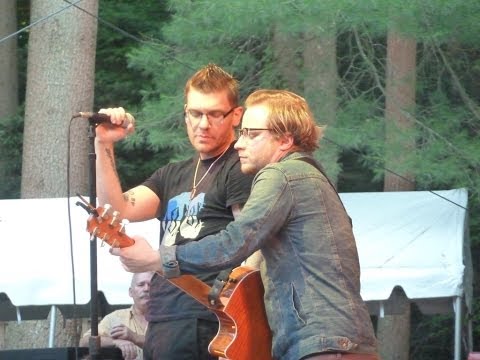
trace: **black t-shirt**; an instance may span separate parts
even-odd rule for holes
[[[198,168],[196,180],[197,187],[193,198],[191,198],[195,172],[198,161],[198,156],[185,161],[169,164],[157,170],[144,184],[157,194],[161,200],[160,229],[160,241],[162,245],[182,244],[192,241],[199,241],[205,236],[216,233],[225,228],[227,224],[233,220],[231,206],[237,204],[244,205],[249,195],[253,177],[241,173],[238,155],[232,146],[220,157],[200,161]],[[147,320],[151,322],[166,321],[192,317],[215,319],[214,315],[201,304],[160,276],[156,275],[153,279],[150,290],[150,299],[147,316]],[[203,273],[196,276],[203,281],[211,285],[218,273]]]

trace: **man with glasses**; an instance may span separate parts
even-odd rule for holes
[[[97,174],[97,190],[100,204],[111,204],[112,208],[120,212],[121,217],[134,221],[141,221],[157,217],[160,222],[160,245],[167,246],[199,241],[204,237],[221,231],[238,215],[250,192],[252,177],[241,174],[238,153],[234,150],[235,130],[241,120],[243,109],[239,104],[238,83],[232,76],[216,65],[210,64],[196,72],[187,82],[184,91],[184,117],[189,139],[197,154],[189,160],[169,164],[159,169],[141,185],[123,193],[116,171],[113,151],[114,143],[133,131],[133,124],[125,128],[108,124],[99,125],[96,130]],[[217,332],[218,324],[216,317],[193,299],[160,276],[156,275],[152,278],[149,307],[146,318],[149,322],[144,349],[144,359],[164,360],[189,359],[214,359],[208,353],[208,345]],[[122,108],[101,109],[100,112],[110,115],[111,124],[122,124],[130,115]],[[202,271],[198,278],[211,285],[219,271]],[[148,253],[139,256],[149,262]]]
[[[152,250],[144,239],[137,236],[135,245],[129,248],[111,250],[113,254],[119,256],[125,268],[130,271],[154,270],[163,271],[165,264],[178,267],[177,272],[198,273],[208,270],[214,271],[233,266],[260,249],[263,256],[260,272],[265,291],[264,297],[267,316],[272,333],[272,355],[274,359],[287,360],[312,359],[378,360],[374,332],[367,308],[360,295],[360,267],[351,222],[335,189],[312,156],[312,152],[317,148],[321,133],[306,102],[302,97],[284,90],[258,90],[247,97],[240,136],[235,146],[239,153],[242,172],[255,175],[250,196],[240,215],[220,233],[208,236],[201,241],[173,246],[161,246],[159,251]],[[136,256],[136,248],[147,254],[148,262]]]

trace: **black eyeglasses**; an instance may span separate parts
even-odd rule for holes
[[[225,112],[219,110],[211,111],[206,113],[196,110],[192,109],[188,109],[185,111],[185,115],[190,122],[192,126],[196,126],[200,122],[204,115],[206,116],[209,123],[216,125],[220,125],[227,116],[231,114],[237,107],[232,107],[229,111]]]
[[[271,131],[271,129],[267,128],[243,128],[239,130],[238,131],[239,136],[242,136],[246,138],[251,139],[252,139],[259,135],[257,134],[253,134],[250,132],[255,131]]]

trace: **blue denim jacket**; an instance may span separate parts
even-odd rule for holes
[[[376,340],[367,308],[360,295],[360,271],[358,255],[349,217],[335,191],[324,176],[313,165],[297,159],[308,155],[300,153],[291,153],[279,162],[268,165],[257,174],[252,185],[252,192],[239,217],[218,234],[206,237],[200,242],[194,242],[168,249],[163,247],[159,250],[176,256],[181,271],[192,273],[222,269],[234,266],[260,248],[264,259],[261,265],[261,275],[265,290],[264,300],[269,324],[273,335],[272,354],[275,359],[296,360],[313,353],[327,351],[376,352]]]

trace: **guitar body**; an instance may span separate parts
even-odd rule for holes
[[[264,360],[272,359],[271,354],[271,335],[263,303],[263,295],[264,291],[259,270],[245,266],[241,266],[234,269],[230,275],[230,279],[221,293],[220,300],[223,305],[220,309],[210,308],[216,315],[219,321],[219,330],[216,336],[209,345],[209,352],[213,355],[233,360],[249,360],[253,359]]]
[[[193,275],[184,275],[167,280],[205,306],[216,315],[219,321],[219,329],[217,334],[211,342],[208,349],[212,355],[232,360],[271,360],[271,334],[265,311],[263,298],[264,290],[259,270],[246,266],[241,266],[232,270],[228,280],[221,291],[218,305],[211,305],[208,298],[211,288]],[[131,246],[136,242],[125,233],[125,222],[120,223],[119,213],[112,211],[110,207],[99,207],[95,209],[85,202],[83,206],[90,214],[87,224],[87,231],[91,234],[92,238],[97,237],[111,246],[121,248]]]

